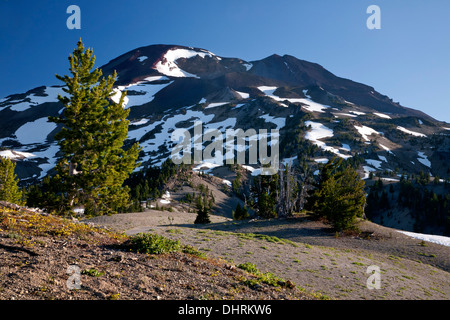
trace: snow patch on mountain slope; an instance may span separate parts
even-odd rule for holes
[[[320,139],[331,137],[334,135],[333,130],[320,123],[311,121],[306,121],[305,124],[307,126],[311,126],[311,130],[306,133],[305,138],[306,139],[312,141],[312,142],[320,147],[325,146],[324,142],[320,141]]]
[[[397,126],[397,129],[403,132],[414,136],[421,137],[426,137],[426,135],[424,134],[412,131],[409,130],[403,127],[399,126]]]
[[[380,135],[381,133],[369,127],[363,125],[361,126],[356,126],[356,125],[354,126],[365,141],[369,141],[371,140],[367,137],[369,136],[377,134]]]
[[[153,101],[154,95],[165,87],[171,84],[172,82],[161,84],[157,84],[145,83],[155,81],[170,80],[165,76],[154,76],[152,77],[148,77],[141,81],[124,86],[119,86],[114,89],[110,98],[116,103],[120,102],[121,92],[126,90],[131,92],[124,99],[123,107],[128,107],[141,105]],[[63,87],[52,86],[54,87],[45,87],[43,94],[43,96],[33,93],[20,100],[10,100],[12,101],[5,100],[6,104],[4,108],[9,106],[12,111],[21,112],[25,111],[34,106],[50,102],[58,102],[58,94],[64,97],[69,95],[63,91]]]
[[[203,128],[206,133],[206,130],[215,129],[225,132],[226,129],[231,129],[235,127],[236,125],[237,119],[235,118],[229,118],[219,122],[215,122],[203,124]],[[223,137],[224,141],[226,138],[224,135]]]
[[[450,246],[450,237],[434,235],[425,234],[410,232],[406,231],[396,230],[399,232],[413,238],[421,240],[438,244],[446,246]]]
[[[218,102],[216,103],[211,103],[206,106],[205,109],[215,108],[216,107],[228,104],[231,102]]]
[[[346,113],[333,113],[333,114],[337,119],[339,116],[350,117],[357,117],[357,115]]]
[[[167,76],[178,77],[191,77],[200,78],[197,76],[189,73],[185,71],[178,67],[176,61],[181,58],[188,59],[192,58],[196,56],[200,56],[201,58],[205,58],[206,56],[219,58],[209,52],[202,52],[194,50],[183,49],[171,49],[166,52],[164,56],[155,66],[155,68],[158,72]]]
[[[224,179],[222,179],[222,183],[227,185],[227,186],[231,188],[232,186],[232,185],[231,181]]]
[[[245,103],[241,103],[243,104],[238,104],[233,108],[236,109],[243,107],[243,106],[247,104]]]
[[[382,161],[370,159],[366,159],[366,162],[370,165],[378,169],[381,169],[381,165]]]
[[[358,111],[355,111],[351,110],[353,111],[349,111],[347,112],[352,113],[358,116],[361,115],[365,115],[366,113]]]
[[[50,102],[58,102],[58,94],[64,97],[69,95],[63,91],[61,87],[45,87],[43,94],[45,96],[37,95],[34,93],[30,94],[23,99],[19,100],[13,100],[9,101],[5,98],[5,102],[8,101],[5,107],[9,107],[13,111],[20,112],[25,111],[34,106]]]
[[[276,100],[278,97],[273,95],[277,88],[276,86],[260,86],[256,88],[261,91],[265,94],[265,95],[270,97]]]
[[[302,91],[305,97],[308,97],[306,98],[311,99],[311,96],[307,94],[308,90],[306,89]]]
[[[56,165],[57,159],[56,155],[60,149],[58,145],[56,143],[51,145],[47,148],[42,151],[38,152],[34,152],[35,156],[38,158],[43,158],[47,159],[47,162],[39,165],[39,168],[42,170],[39,177],[38,178],[40,179],[46,176],[49,170],[53,169]]]
[[[316,161],[314,162],[325,164],[329,162],[329,159],[327,158],[317,158],[313,160]]]
[[[393,154],[393,152],[387,147],[381,144],[379,144],[380,147],[386,151],[391,154]]]
[[[237,95],[238,93],[239,95],[242,99],[248,99],[250,96],[250,94],[248,93],[236,91]]]
[[[114,88],[113,90],[114,94],[110,96],[111,100],[116,103],[118,104],[120,101],[122,94],[122,90],[121,90],[118,88]],[[127,108],[126,107],[129,101],[129,98],[126,96],[125,95],[123,101],[122,106],[123,108]]]
[[[12,111],[20,112],[25,111],[34,105],[35,105],[30,102],[26,101],[9,106]]]
[[[170,204],[171,202],[171,196],[169,192],[170,191],[165,191],[165,192],[162,196],[162,200],[161,198],[160,203],[165,204]]]
[[[138,141],[147,133],[155,129],[156,127],[157,126],[163,123],[163,121],[156,121],[146,126],[138,128],[139,129],[134,129],[131,127],[129,128],[128,135],[128,139],[136,139],[136,141]]]
[[[152,76],[144,78],[144,81],[152,82],[154,81],[158,81],[171,80],[168,77],[164,76]]]
[[[120,92],[125,90],[127,91],[127,95],[124,100],[124,107],[129,108],[129,107],[142,105],[153,101],[155,95],[160,91],[171,84],[172,82],[161,84],[154,84],[150,83],[138,82],[138,83],[127,85],[129,86],[120,86],[116,89],[113,90],[117,93],[110,98],[115,102],[118,103],[120,99]]]
[[[418,152],[418,156],[417,160],[424,165],[430,168],[431,168],[431,163],[428,159],[426,155],[425,156],[424,152]]]
[[[278,87],[272,86],[260,86],[259,85],[258,90],[262,91],[265,95],[277,101],[278,102],[288,101],[291,103],[301,103],[305,105],[301,106],[308,111],[310,112],[314,112],[325,113],[324,109],[329,108],[329,106],[323,105],[319,103],[317,103],[313,101],[309,98],[282,98],[275,95],[274,94]]]
[[[276,125],[278,130],[284,127],[286,123],[286,119],[285,118],[269,116],[271,115],[267,114],[266,114],[259,117],[260,118],[264,119],[266,122],[270,122],[275,124]]]
[[[34,154],[28,152],[24,152],[13,150],[2,150],[4,151],[0,151],[0,157],[8,158],[14,160],[20,159],[24,159],[36,157]]]
[[[323,110],[330,107],[329,106],[320,104],[315,102],[310,99],[287,99],[292,103],[294,103],[299,102],[305,104],[307,104],[302,106],[302,108],[303,108],[310,112],[317,112],[322,113],[326,112]]]
[[[246,71],[249,71],[253,66],[253,64],[249,63],[244,63],[242,64],[246,69]]]
[[[375,115],[381,118],[388,119],[392,119],[391,117],[387,115],[382,113],[378,113],[374,112],[374,116]]]
[[[150,119],[141,119],[139,120],[130,122],[129,125],[132,126],[137,126],[142,125],[147,123]]]
[[[15,137],[16,135],[18,141],[23,145],[39,143],[42,143],[46,141],[48,136],[57,126],[56,124],[48,121],[48,117],[44,117],[31,122],[29,122],[23,125],[15,132]]]
[[[334,136],[333,130],[327,127],[320,123],[311,121],[306,121],[305,124],[307,126],[311,126],[311,130],[306,133],[305,138],[322,149],[333,153],[342,158],[346,159],[351,157],[351,155],[342,154],[339,148],[335,148],[327,145],[323,142],[319,140],[330,137]]]
[[[138,141],[147,133],[154,130],[158,132],[154,132],[154,137],[140,143],[146,155],[142,160],[147,162],[152,157],[147,153],[158,152],[160,147],[168,146],[172,142],[171,137],[171,133],[179,122],[183,122],[189,120],[193,123],[187,130],[192,128],[194,125],[194,121],[201,121],[204,125],[210,122],[214,118],[214,114],[206,115],[200,111],[186,110],[185,114],[179,114],[167,116],[160,120],[136,130],[129,131],[128,137],[131,139],[133,138]],[[225,126],[225,123],[215,123],[219,126]],[[158,127],[158,131],[154,129]]]
[[[222,164],[217,164],[212,162],[206,161],[202,161],[202,162],[193,168],[193,172],[202,172],[206,174],[208,174],[215,168],[222,166]]]
[[[377,170],[369,166],[363,166],[364,173],[364,177],[361,179],[368,179],[370,174],[370,172],[374,172]]]
[[[351,149],[349,145],[347,144],[342,143],[342,147],[339,149],[349,152],[351,152]]]

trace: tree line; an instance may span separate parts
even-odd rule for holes
[[[431,181],[428,174],[420,173],[419,175],[403,176],[398,184],[394,184],[384,185],[383,181],[379,179],[370,187],[367,198],[367,202],[366,215],[371,219],[378,217],[383,218],[383,214],[392,212],[396,210],[402,211],[406,210],[414,220],[414,231],[421,233],[426,232],[427,228],[433,228],[441,231],[445,236],[450,236],[450,185],[446,181],[442,182],[437,176]]]

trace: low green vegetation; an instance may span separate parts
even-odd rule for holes
[[[93,268],[87,270],[83,270],[82,269],[81,274],[86,275],[93,277],[99,277],[103,275],[105,273],[100,271],[99,271]]]
[[[141,233],[132,237],[130,240],[131,249],[136,252],[140,253],[153,254],[161,254],[180,251],[181,249],[181,243],[177,240],[175,241],[164,237],[159,235],[147,233]]]
[[[266,273],[262,273],[258,270],[254,264],[247,262],[242,264],[238,264],[237,267],[255,276],[255,279],[247,279],[243,280],[244,284],[251,286],[255,286],[262,283],[267,284],[272,286],[281,287],[294,288],[295,284],[290,281],[284,280],[268,272]]]
[[[163,254],[175,252],[181,252],[190,254],[201,257],[205,256],[195,248],[191,246],[187,245],[182,245],[179,240],[172,240],[167,238],[160,235],[148,233],[140,233],[131,237],[126,244],[130,249],[130,250],[138,253],[151,254]]]

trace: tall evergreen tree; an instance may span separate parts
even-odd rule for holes
[[[314,210],[315,215],[325,218],[337,231],[353,229],[356,217],[362,217],[364,214],[364,209],[366,202],[364,187],[364,182],[353,168],[349,166],[341,167],[343,159],[334,157],[321,169],[319,182],[308,199],[308,210]]]
[[[249,218],[249,215],[247,207],[244,205],[243,209],[240,204],[241,203],[238,203],[235,209],[232,213],[232,215],[233,219],[238,220],[244,220]]]
[[[69,57],[71,76],[55,76],[65,84],[67,88],[62,89],[68,94],[65,98],[59,95],[58,100],[66,107],[60,117],[49,117],[49,121],[62,125],[61,131],[55,136],[62,154],[56,165],[57,179],[61,183],[68,207],[71,208],[76,205],[83,205],[87,214],[102,214],[115,212],[117,208],[128,206],[129,196],[129,187],[123,187],[123,183],[136,166],[136,162],[140,149],[137,143],[126,151],[122,148],[128,133],[128,119],[129,109],[123,108],[125,93],[121,95],[119,103],[112,101],[113,89],[116,73],[105,79],[102,75],[102,71],[97,68],[93,70],[95,59],[92,49],[85,49],[81,39],[73,52]]]
[[[16,164],[8,158],[0,157],[0,200],[10,202],[15,204],[22,205],[23,203],[23,195],[17,184],[18,182],[16,174],[14,172]]]
[[[321,213],[320,207],[323,202],[322,193],[320,192],[324,189],[325,184],[333,175],[337,174],[338,170],[342,163],[343,159],[335,157],[331,159],[321,168],[318,181],[314,182],[312,190],[308,190],[308,196],[304,208],[309,211],[311,211],[311,215],[317,218],[324,217]]]
[[[207,224],[211,222],[209,216],[210,207],[207,202],[207,195],[203,194],[202,193],[198,199],[197,197],[197,207],[198,211],[197,212],[197,216],[194,222],[196,224]]]
[[[253,177],[253,182],[251,188],[251,198],[254,199],[254,209],[259,217],[268,219],[273,218],[277,218],[276,206],[278,189],[279,187],[279,177],[278,173],[273,175],[261,175]]]

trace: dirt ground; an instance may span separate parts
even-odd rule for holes
[[[131,251],[128,242],[128,237],[73,220],[32,212],[12,210],[0,210],[0,300],[254,300],[293,300],[316,299],[316,296],[306,294],[287,281],[277,280],[276,284],[259,281],[256,277],[224,261],[182,252],[153,255]]]
[[[212,223],[207,225],[194,225],[195,213],[148,210],[144,212],[99,217],[89,220],[93,224],[105,226],[131,235],[143,232],[153,232],[194,246],[211,257],[224,259],[233,264],[248,262],[254,263],[261,272],[270,272],[287,280],[292,281],[309,292],[316,292],[334,299],[363,300],[367,299],[408,300],[430,299],[437,300],[448,300],[450,296],[450,248],[432,243],[424,243],[406,236],[392,229],[383,227],[364,220],[359,225],[361,233],[352,235],[337,235],[321,222],[311,221],[304,217],[276,220],[266,220],[237,222],[222,216],[211,215]],[[369,289],[367,283],[377,284],[375,277],[379,279],[380,288]]]

